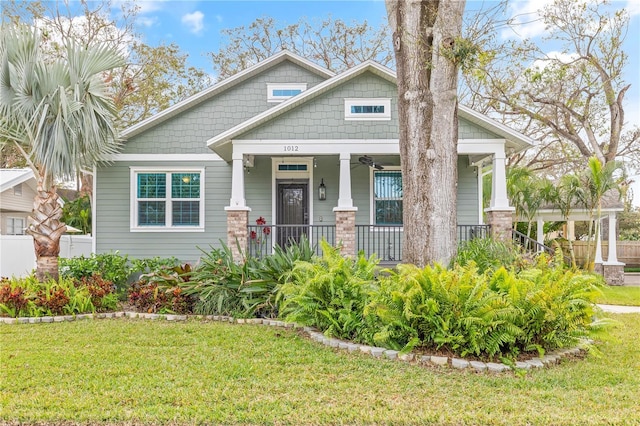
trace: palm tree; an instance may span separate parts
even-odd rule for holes
[[[108,160],[119,148],[116,130],[114,126],[115,111],[112,101],[107,94],[107,85],[103,78],[105,72],[123,65],[123,59],[114,51],[102,45],[82,46],[70,41],[65,46],[64,59],[49,59],[40,52],[41,37],[37,30],[24,26],[4,23],[0,29],[0,145],[14,145],[22,154],[37,177],[37,193],[28,231],[33,236],[37,263],[36,275],[41,281],[48,276],[58,279],[59,240],[67,228],[61,220],[62,211],[58,203],[54,178],[71,178],[82,169],[92,167],[96,162]]]
[[[605,193],[610,190],[617,188],[617,181],[614,176],[616,171],[621,167],[620,163],[616,161],[607,162],[604,166],[597,157],[594,156],[589,158],[588,167],[583,175],[584,185],[586,189],[585,206],[589,212],[590,219],[589,230],[589,238],[595,227],[595,234],[594,245],[596,248],[600,235],[600,227],[602,200]],[[592,254],[591,240],[589,239],[587,253],[587,268],[592,271],[595,261],[595,249]]]
[[[585,191],[578,175],[574,174],[568,174],[562,176],[556,186],[552,185],[547,191],[547,200],[557,207],[561,214],[563,221],[568,222],[572,209],[577,205],[584,204],[585,196]],[[567,240],[573,269],[577,266],[576,263],[575,253],[572,240],[568,237]]]

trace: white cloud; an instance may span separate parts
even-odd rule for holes
[[[627,4],[626,4],[625,8],[631,17],[638,15],[640,15],[640,2],[637,0],[627,0]]]
[[[533,63],[533,67],[540,69],[544,69],[550,64],[554,61],[558,61],[564,64],[567,64],[578,58],[578,55],[575,53],[568,54],[563,52],[555,51],[551,51],[546,54],[547,59],[541,59],[537,60]]]
[[[87,28],[91,25],[85,16],[75,16],[70,19],[65,17],[60,17],[56,25],[50,17],[34,20],[33,25],[42,31],[46,31],[47,37],[45,45],[45,50],[49,50],[56,49],[56,45],[60,46],[65,42],[57,25],[61,27],[64,34],[68,34],[79,40],[84,40],[85,36],[88,32]],[[100,28],[98,32],[94,37],[94,41],[98,41],[110,44],[118,43],[115,46],[121,55],[128,57],[130,51],[129,46],[134,41],[134,37],[113,25],[107,25]]]
[[[143,1],[137,2],[137,4],[140,8],[139,13],[141,14],[145,14],[161,10],[165,7],[166,0],[147,0]]]
[[[223,21],[223,16],[218,14],[216,15],[215,16],[215,17],[218,23],[222,23]]]
[[[182,23],[188,27],[190,32],[196,34],[200,34],[203,32],[204,28],[203,22],[204,18],[204,14],[199,11],[195,11],[195,12],[183,15],[181,19]]]
[[[137,24],[144,27],[149,28],[157,24],[159,20],[157,16],[151,17],[139,16],[136,20],[136,24]]]
[[[543,23],[539,13],[544,7],[553,2],[553,0],[528,0],[510,3],[509,12],[511,16],[512,23],[511,28],[504,29],[500,35],[504,38],[508,38],[516,35],[522,38],[532,38],[541,35],[545,32],[545,24]]]

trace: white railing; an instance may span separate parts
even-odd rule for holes
[[[0,235],[0,276],[5,277],[9,277],[13,276],[20,277],[28,275],[36,266],[33,238],[29,235]],[[83,255],[90,256],[92,247],[92,237],[89,235],[80,235],[76,236],[68,235],[62,235],[60,243],[60,257],[70,258]]]

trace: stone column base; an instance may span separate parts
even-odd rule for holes
[[[602,263],[595,263],[594,266],[594,272],[598,273],[599,274],[604,276],[604,267]]]
[[[624,264],[606,264],[606,262],[603,266],[603,274],[605,281],[608,285],[615,286],[619,286],[624,285]]]
[[[509,242],[512,241],[512,227],[513,225],[512,220],[513,210],[486,210],[486,216],[487,222],[491,227],[491,235],[494,239],[505,242]]]
[[[341,244],[342,246],[341,253],[346,257],[355,257],[356,253],[356,237],[355,218],[356,210],[334,210],[336,217],[336,244]]]
[[[241,210],[227,210],[227,244],[232,252],[234,261],[239,262],[243,260],[243,254],[246,253],[248,238],[248,219],[249,209],[245,209]]]

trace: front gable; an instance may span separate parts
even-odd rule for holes
[[[213,134],[218,134],[278,104],[268,100],[267,88],[272,84],[302,84],[309,89],[324,81],[330,74],[312,70],[291,59],[291,55],[283,55],[283,59],[276,63],[266,64],[246,78],[241,79],[233,76],[210,89],[211,93],[202,93],[179,104],[126,130],[122,136],[127,139],[123,150],[123,154],[133,154],[210,153],[206,146],[206,141]],[[227,82],[235,77],[237,81]],[[217,91],[213,90],[221,85]]]

